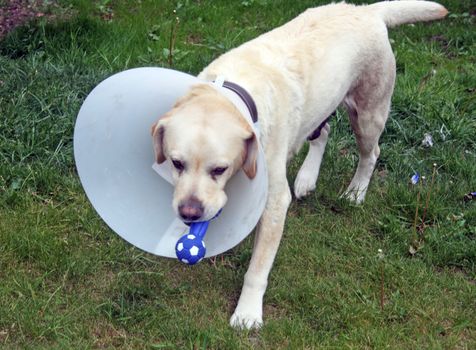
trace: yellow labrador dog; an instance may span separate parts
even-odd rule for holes
[[[288,23],[234,49],[215,60],[199,74],[200,79],[211,81],[221,76],[245,89],[256,103],[260,125],[259,141],[244,118],[231,102],[208,84],[194,86],[152,128],[153,142],[158,163],[171,162],[175,187],[173,205],[178,215],[188,222],[210,220],[227,201],[224,188],[228,180],[241,168],[250,179],[256,175],[257,141],[261,143],[265,153],[269,176],[269,193],[267,203],[256,234],[252,257],[237,306],[230,322],[235,327],[255,328],[262,325],[262,303],[269,275],[282,235],[287,210],[292,198],[286,175],[286,163],[301,147],[314,129],[318,130],[310,142],[309,152],[297,176],[294,186],[295,197],[302,197],[314,189],[329,132],[328,117],[341,103],[347,108],[352,128],[356,137],[360,157],[356,172],[345,194],[352,202],[361,203],[364,199],[375,164],[380,152],[378,142],[388,116],[396,72],[395,61],[387,34],[387,28],[401,24],[443,18],[448,11],[438,3],[423,1],[393,1],[361,6],[340,3],[309,9]]]

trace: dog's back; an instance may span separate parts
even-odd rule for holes
[[[288,125],[292,150],[298,150],[307,133],[318,125],[342,102],[345,96],[372,66],[372,70],[392,69],[393,57],[387,35],[387,27],[407,23],[432,20],[444,17],[447,13],[446,9],[437,3],[424,1],[387,1],[369,5],[359,6],[343,3],[333,4],[309,9],[291,21],[244,44],[223,55],[213,62],[200,74],[201,78],[211,80],[220,74],[232,81],[238,81],[253,95],[258,95],[271,85],[275,90],[276,100],[287,101],[286,106],[295,106],[281,112],[293,116],[293,120],[279,121]],[[258,109],[271,110],[273,106],[265,105],[258,99]],[[326,105],[313,103],[318,99],[329,101]],[[262,127],[267,132],[265,119]],[[377,62],[382,57],[387,58]],[[299,125],[299,130],[293,127]]]

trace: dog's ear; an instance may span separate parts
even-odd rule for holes
[[[258,145],[258,141],[254,133],[249,137],[245,141],[244,157],[243,167],[242,165],[243,170],[249,179],[253,179],[256,175],[257,171],[257,167]]]
[[[153,141],[153,145],[155,153],[156,162],[159,164],[163,163],[166,159],[164,152],[164,141],[165,125],[165,121],[161,118],[160,120],[152,125],[151,132]]]

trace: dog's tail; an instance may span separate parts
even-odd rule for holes
[[[437,3],[429,1],[410,1],[405,0],[401,1],[386,1],[368,5],[368,8],[377,13],[383,20],[388,27],[393,27],[402,24],[423,21],[429,21],[439,19],[445,17],[448,12],[446,8]]]

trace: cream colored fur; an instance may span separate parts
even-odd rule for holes
[[[287,210],[291,200],[291,193],[286,176],[286,162],[300,149],[309,134],[317,127],[341,104],[346,105],[359,150],[360,160],[355,174],[344,196],[357,203],[363,202],[379,152],[378,141],[388,116],[395,78],[395,62],[387,34],[387,26],[443,18],[447,13],[446,9],[437,3],[422,1],[394,1],[359,7],[343,3],[329,5],[307,10],[292,21],[230,51],[214,61],[200,73],[199,77],[210,81],[219,75],[244,87],[253,97],[258,108],[261,131],[260,139],[265,151],[269,176],[269,197],[257,231],[251,260],[238,304],[230,322],[232,326],[250,328],[262,326],[262,303],[269,273],[281,239]],[[240,118],[239,112],[222,96],[203,87],[196,87],[180,101],[174,109],[153,128],[154,140],[158,161],[169,161],[175,157],[187,164],[187,171],[175,172],[175,183],[174,207],[191,195],[203,201],[205,209],[204,219],[208,219],[227,201],[223,189],[228,179],[243,165],[250,179],[254,176],[253,168],[255,148],[252,132]],[[294,191],[297,197],[302,197],[314,188],[330,128],[326,125],[319,138],[311,142],[309,151],[295,182]],[[211,179],[210,169],[218,165],[229,167],[220,178]]]

